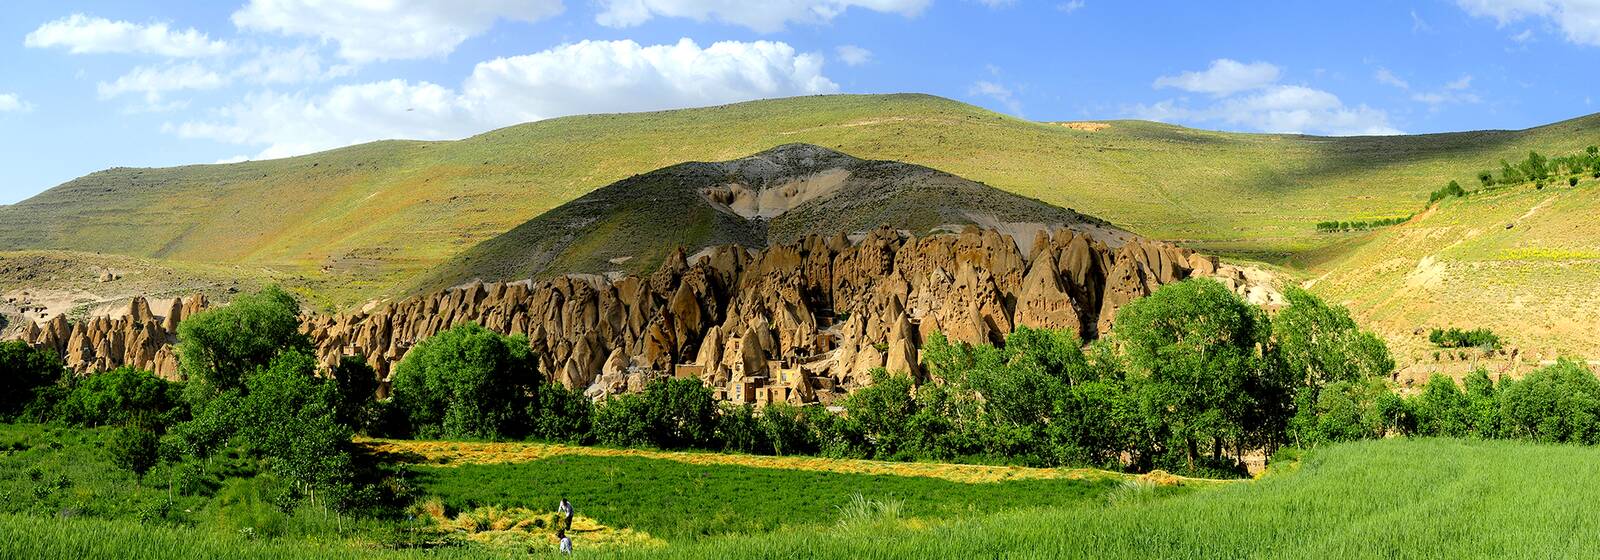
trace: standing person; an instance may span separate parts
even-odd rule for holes
[[[573,508],[569,501],[564,497],[562,497],[558,506],[558,513],[561,515],[565,522],[564,529],[571,529],[574,512]]]
[[[558,530],[556,534],[559,540],[559,552],[565,555],[570,555],[572,552],[572,544],[570,538],[566,535],[564,530]]]

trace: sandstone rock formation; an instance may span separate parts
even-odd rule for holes
[[[828,402],[870,381],[869,371],[880,367],[921,376],[919,349],[934,331],[968,344],[999,343],[1018,326],[1069,329],[1090,340],[1108,329],[1119,307],[1164,285],[1194,275],[1212,276],[1259,303],[1272,304],[1276,293],[1266,278],[1165,243],[1135,240],[1114,247],[1082,233],[1060,229],[1034,237],[1025,256],[1016,241],[995,231],[968,227],[964,232],[917,237],[882,227],[853,244],[842,235],[807,237],[796,243],[754,250],[732,245],[719,246],[691,261],[680,251],[649,276],[570,275],[538,282],[474,283],[352,313],[306,316],[302,325],[326,367],[349,355],[363,356],[384,381],[412,346],[452,326],[472,321],[500,333],[526,336],[549,379],[597,397],[641,388],[649,379],[666,376],[699,378],[722,397],[737,402]],[[158,317],[140,297],[122,319],[97,318],[73,325],[60,316],[43,326],[27,325],[20,337],[33,344],[58,349],[76,371],[98,371],[127,364],[172,376],[178,371],[171,345],[177,322],[205,305],[194,298]]]

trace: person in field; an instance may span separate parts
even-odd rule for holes
[[[570,538],[566,535],[564,530],[558,530],[556,534],[559,540],[559,552],[565,555],[570,555],[572,552],[572,544]]]
[[[562,497],[558,506],[558,513],[564,521],[564,529],[570,529],[574,514],[573,508],[569,501],[564,497]]]

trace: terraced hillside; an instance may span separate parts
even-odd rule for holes
[[[380,142],[284,160],[157,169],[112,169],[85,176],[10,207],[0,208],[0,249],[66,249],[190,261],[252,264],[306,277],[306,284],[337,302],[353,302],[392,293],[405,281],[474,245],[605,184],[683,161],[724,161],[795,141],[822,145],[867,159],[899,161],[936,168],[1032,198],[1100,217],[1143,235],[1187,242],[1198,249],[1273,260],[1325,246],[1339,237],[1316,234],[1316,221],[1404,215],[1419,208],[1430,190],[1448,177],[1467,176],[1479,166],[1534,149],[1558,153],[1594,143],[1600,119],[1590,117],[1519,132],[1483,132],[1397,137],[1345,138],[1217,133],[1147,122],[1112,121],[1104,128],[1024,121],[942,98],[920,95],[843,95],[762,101],[710,108],[650,113],[569,117],[510,127],[455,142]]]
[[[571,273],[613,272],[646,275],[657,270],[670,253],[682,248],[691,254],[717,245],[736,244],[757,250],[772,244],[794,244],[813,234],[822,236],[855,235],[884,225],[919,235],[976,225],[1003,230],[1024,243],[1031,243],[1036,232],[1067,226],[1102,237],[1119,239],[1127,235],[1099,220],[929,168],[890,161],[868,161],[810,144],[787,144],[732,161],[683,163],[625,179],[558,207],[474,247],[434,269],[416,284],[419,289],[439,289],[470,280],[509,281]]]
[[[1600,358],[1600,255],[1600,180],[1585,176],[1574,188],[1564,182],[1541,189],[1527,184],[1449,199],[1405,224],[1353,237],[1329,249],[1305,255],[1311,289],[1350,307],[1363,324],[1388,338],[1399,363],[1412,365],[1409,377],[1416,379],[1435,371],[1462,373],[1478,365],[1515,373],[1529,364],[1563,357]],[[1441,351],[1429,343],[1426,335],[1432,328],[1490,328],[1506,342],[1505,350],[1487,358],[1479,352]]]

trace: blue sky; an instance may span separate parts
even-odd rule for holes
[[[1595,112],[1589,91],[1600,55],[1600,0],[1440,0],[1411,2],[1145,2],[1102,0],[780,0],[248,0],[177,2],[142,0],[63,2],[24,0],[0,20],[0,203],[12,203],[82,174],[114,166],[160,166],[281,157],[383,138],[452,139],[519,122],[572,114],[660,109],[814,93],[927,92],[1038,120],[1145,118],[1213,129],[1324,134],[1410,133],[1533,126]]]

